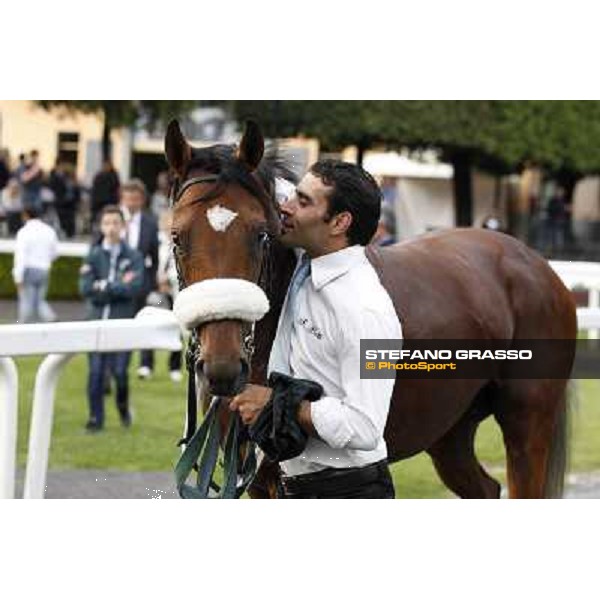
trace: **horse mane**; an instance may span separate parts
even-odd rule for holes
[[[198,169],[219,177],[219,185],[215,191],[215,195],[220,194],[221,185],[236,183],[252,195],[260,199],[268,198],[272,205],[275,206],[275,178],[285,179],[293,183],[297,183],[297,177],[293,170],[289,160],[277,143],[269,143],[266,147],[263,157],[257,169],[253,174],[244,163],[236,157],[236,146],[220,144],[205,148],[194,148],[184,179],[188,178],[191,171]]]

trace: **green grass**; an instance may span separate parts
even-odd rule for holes
[[[134,426],[128,430],[120,426],[113,396],[106,397],[106,426],[102,433],[95,435],[85,434],[83,426],[87,418],[87,399],[85,389],[87,370],[87,358],[79,355],[67,365],[60,380],[57,392],[50,459],[50,469],[111,469],[137,471],[150,470],[171,471],[179,455],[176,444],[182,432],[185,416],[185,383],[176,384],[170,381],[166,365],[167,354],[159,351],[156,355],[157,372],[151,381],[139,381],[135,376],[138,354],[133,357],[131,369],[131,401],[135,416]],[[578,383],[579,390],[577,408],[573,413],[571,471],[583,471],[600,470],[600,404],[597,400],[600,393],[600,381],[584,380]],[[443,498],[452,496],[440,482],[427,455],[422,454],[391,466],[398,498]],[[40,359],[23,359],[18,361],[20,384],[18,462],[22,468],[25,463],[34,376]],[[500,480],[504,481],[504,450],[499,429],[491,418],[480,426],[477,439],[477,452],[483,464]]]
[[[79,270],[81,266],[82,259],[78,257],[61,256],[53,263],[50,274],[50,280],[48,292],[48,298],[51,300],[65,300],[80,299],[79,289],[78,291]],[[13,258],[12,254],[0,253],[0,298],[5,298],[12,299],[16,298],[16,289],[13,282],[12,276]]]
[[[132,358],[130,374],[130,396],[134,417],[134,425],[129,429],[121,428],[113,394],[106,397],[105,411],[106,415],[105,430],[97,435],[85,434],[84,427],[88,414],[86,389],[87,367],[87,358],[80,354],[67,364],[57,387],[49,467],[56,469],[86,468],[132,470],[171,470],[178,457],[177,442],[181,436],[185,417],[185,383],[171,383],[166,366],[167,353],[161,352],[156,354],[157,372],[153,380],[139,381],[134,373],[138,365],[138,353]],[[23,359],[18,361],[21,388],[19,414],[18,462],[21,467],[25,464],[34,377],[40,359]]]

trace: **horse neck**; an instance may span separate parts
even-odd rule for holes
[[[256,324],[254,340],[255,349],[252,361],[251,375],[250,379],[253,384],[265,384],[267,377],[267,371],[270,352],[275,336],[279,319],[289,283],[296,265],[296,256],[293,250],[285,247],[276,240],[270,248],[270,280],[267,284],[267,293],[270,305],[270,309],[263,319]]]

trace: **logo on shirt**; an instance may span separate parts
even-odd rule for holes
[[[305,330],[315,337],[320,340],[323,338],[323,333],[317,326],[311,325],[310,321],[306,318],[299,317],[297,321]]]

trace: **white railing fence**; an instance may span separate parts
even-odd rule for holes
[[[12,357],[0,357],[0,498],[13,498],[15,493],[16,454],[17,432],[18,392],[18,376],[16,367]]]
[[[574,290],[580,289],[588,292],[588,306],[579,308],[577,312],[578,322],[578,326],[580,330],[588,330],[588,338],[598,338],[598,332],[600,329],[600,263],[567,261],[550,261],[550,265],[555,271],[569,289]]]
[[[182,350],[180,326],[171,312],[163,309],[145,308],[133,319],[53,323],[48,324],[8,325],[0,326],[0,498],[15,498],[17,423],[17,401],[18,395],[17,370],[12,357],[36,355],[47,355],[36,372],[24,489],[24,498],[44,498],[56,387],[63,367],[74,355],[83,352],[109,352],[147,349]]]
[[[89,242],[58,242],[58,256],[66,256],[83,258],[89,252],[90,244]],[[0,239],[0,254],[14,254],[16,243],[14,239]]]
[[[23,325],[0,325],[0,498],[14,498],[16,470],[18,377],[13,356],[46,355],[36,374],[24,489],[24,498],[44,498],[56,387],[63,367],[73,355],[83,352],[103,352],[151,349],[180,350],[182,346],[180,328],[171,312],[161,309],[146,308],[135,319]],[[580,329],[588,329],[594,337],[600,328],[600,263],[553,261],[549,263],[570,289],[583,288],[589,291],[588,307],[578,308],[578,324]],[[69,249],[75,255],[79,255],[81,248]]]

